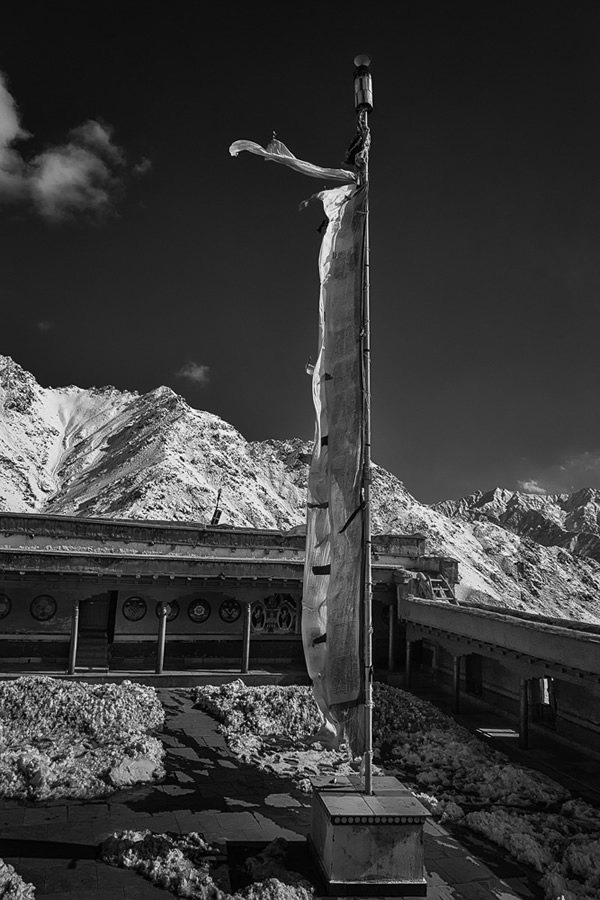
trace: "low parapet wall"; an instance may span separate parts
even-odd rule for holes
[[[244,552],[269,551],[289,551],[304,555],[306,535],[294,529],[287,531],[283,530],[235,527],[226,525],[212,526],[199,523],[183,523],[171,521],[127,520],[44,515],[31,513],[0,513],[0,549],[50,549],[54,547],[77,550],[91,547],[95,544],[122,547],[140,547],[140,552],[171,553],[178,548],[180,553],[192,552],[199,554],[205,547],[209,553],[220,547],[232,552],[241,547]],[[385,534],[373,536],[373,553],[385,558],[402,557],[416,558],[424,555],[426,538],[419,534]]]

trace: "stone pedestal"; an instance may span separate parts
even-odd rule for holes
[[[362,781],[358,776],[338,777],[334,783],[318,778],[313,779],[312,824],[309,842],[331,895],[348,895],[425,896],[427,887],[424,875],[423,824],[430,812],[393,776],[374,776],[373,781],[373,795],[365,795],[362,791]]]

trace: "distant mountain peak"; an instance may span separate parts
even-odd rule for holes
[[[26,413],[31,410],[35,395],[35,387],[37,383],[32,375],[15,362],[10,356],[0,356],[0,411],[7,413]]]

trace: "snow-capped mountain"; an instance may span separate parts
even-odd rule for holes
[[[434,509],[447,515],[469,521],[487,521],[494,522],[517,534],[529,537],[542,545],[562,547],[582,556],[587,556],[600,562],[600,491],[592,488],[581,489],[571,494],[566,493],[542,495],[517,492],[497,488],[486,493],[480,492],[455,500],[449,500],[435,505]]]
[[[303,524],[310,445],[300,440],[248,442],[236,429],[215,415],[194,409],[170,389],[162,386],[148,393],[123,392],[111,387],[84,389],[76,387],[45,388],[8,357],[0,357],[0,510],[87,516],[209,522],[221,488],[222,524],[286,529]],[[544,498],[501,491],[476,496],[488,510],[473,511],[478,502],[470,498],[430,507],[416,501],[394,475],[375,465],[372,492],[374,532],[422,532],[428,537],[428,552],[458,559],[462,578],[457,590],[458,599],[502,605],[560,617],[600,622],[600,561],[577,553],[591,542],[585,537],[571,545],[544,539],[525,523],[522,529],[513,513],[503,520],[514,496],[530,513],[542,510]],[[597,492],[583,502],[583,491],[581,509],[565,495],[547,506],[563,530],[594,535],[590,524]]]
[[[252,446],[233,427],[215,415],[193,409],[168,387],[160,387],[144,395],[111,388],[41,388],[32,376],[7,357],[0,357],[0,509],[88,516],[206,521],[214,509],[218,488],[222,488],[223,520],[232,525],[283,528],[302,522],[305,485],[286,478],[281,460],[304,448],[302,442],[274,442],[279,454],[269,450],[270,441]]]

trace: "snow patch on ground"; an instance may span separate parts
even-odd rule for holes
[[[152,781],[164,775],[163,763],[164,750],[161,742],[148,732],[158,729],[164,720],[164,712],[154,689],[126,681],[121,684],[91,685],[63,681],[44,676],[27,676],[0,683],[0,796],[31,801],[47,801],[66,797],[88,799],[107,795],[122,785]]]
[[[196,900],[312,900],[312,886],[298,874],[290,871],[285,866],[287,842],[280,838],[270,843],[260,855],[248,859],[245,864],[246,871],[255,881],[242,891],[232,894],[228,867],[211,846],[195,832],[180,837],[164,834],[156,834],[145,830],[116,833],[102,843],[100,850],[101,858],[109,865],[132,869],[154,884],[180,897],[187,897]]]
[[[0,859],[0,897],[3,900],[34,900],[35,892],[35,886],[31,883],[25,882],[12,866]]]

